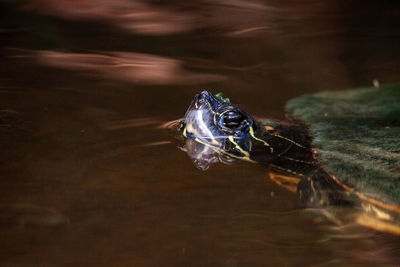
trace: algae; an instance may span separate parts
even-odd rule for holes
[[[294,119],[302,122],[308,126],[312,140],[312,145],[318,150],[318,157],[323,168],[342,182],[354,188],[358,191],[368,196],[390,204],[400,204],[400,84],[373,88],[364,88],[344,91],[324,92],[303,96],[293,99],[287,103],[286,110]]]

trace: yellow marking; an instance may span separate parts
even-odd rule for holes
[[[208,100],[204,101],[207,103],[212,113],[215,114],[219,115],[219,113],[214,111],[211,105]]]
[[[199,115],[198,118],[200,122],[211,138],[212,139],[212,143],[217,145],[221,145],[220,143],[216,141],[213,135],[206,125],[204,121],[203,120],[202,116],[202,112],[199,112],[198,115]]]
[[[252,137],[253,138],[258,141],[262,142],[265,146],[269,147],[269,148],[271,152],[272,154],[274,150],[273,151],[273,147],[268,144],[268,143],[261,139],[256,137],[254,134],[254,131],[252,125],[249,130],[249,132]],[[249,122],[246,119],[246,123],[250,126]]]
[[[228,109],[219,114],[222,115],[228,112],[229,111],[231,110]]]
[[[209,146],[205,146],[205,148],[198,154],[196,158],[199,160],[201,159],[205,151],[206,152],[209,148]]]
[[[249,158],[250,157],[249,153],[241,148],[234,140],[232,136],[229,136],[228,138],[230,142],[234,144],[236,149],[237,149],[247,157]]]
[[[310,184],[311,188],[315,195],[317,193],[315,188],[313,180],[310,179]]]
[[[355,193],[359,198],[370,203],[386,210],[389,210],[397,213],[400,214],[400,205],[384,203],[377,200],[369,197],[361,193],[357,192],[356,192],[354,188],[350,187],[343,183],[338,180],[334,175],[330,175],[330,176],[333,180],[347,191],[351,193]]]
[[[376,217],[383,220],[387,220],[388,221],[393,219],[391,215],[385,212],[369,203],[365,202],[366,203],[362,203],[362,208],[368,213],[375,213],[373,214],[377,216]]]
[[[272,172],[270,172],[269,175],[270,179],[277,184],[282,187],[292,192],[297,192],[297,185],[300,181],[300,179],[292,177],[276,174]],[[284,184],[284,182],[290,183],[288,184]]]
[[[307,164],[315,164],[318,162],[314,161],[305,161],[297,159],[296,159],[290,157],[277,155],[280,157],[283,157],[284,158],[292,161],[299,162]]]
[[[302,145],[286,137],[276,134],[270,134],[273,136],[286,140],[294,144],[299,147],[309,150],[311,149],[306,147],[305,147]]]
[[[396,235],[400,235],[400,227],[397,225],[393,223],[389,222],[385,222],[367,215],[367,214],[362,213],[364,214],[360,214],[356,219],[356,222],[361,225],[365,227],[371,228],[378,231],[385,232]]]
[[[248,157],[246,156],[240,157],[225,151],[224,150],[214,146],[207,142],[205,142],[200,139],[196,137],[194,140],[204,145],[212,148],[215,152],[227,155],[233,158],[239,159],[254,163],[258,163],[256,161],[252,160]]]
[[[306,177],[305,175],[292,171],[292,170],[281,167],[278,166],[274,164],[269,164],[273,167],[277,169],[282,170],[295,175],[302,177]]]
[[[280,174],[277,174],[273,172],[271,172],[270,175],[272,175],[276,178],[278,178],[285,181],[285,182],[292,183],[296,184],[296,185],[302,180],[299,178],[293,177]]]
[[[187,132],[186,134],[187,130],[185,126],[184,128],[183,132],[183,136],[187,138]]]

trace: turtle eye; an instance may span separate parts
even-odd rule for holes
[[[244,119],[243,115],[235,111],[229,111],[227,112],[226,112],[220,116],[219,122],[222,126],[230,129],[234,129],[240,126]]]

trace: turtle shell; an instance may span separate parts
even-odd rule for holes
[[[303,96],[293,99],[287,103],[286,110],[293,119],[298,120],[308,126],[312,141],[312,146],[316,149],[318,158],[324,168],[336,182],[343,186],[346,190],[357,194],[361,199],[366,200],[384,209],[400,213],[400,85],[388,85],[378,88],[364,88],[353,90],[324,92]]]

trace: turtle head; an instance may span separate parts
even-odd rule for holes
[[[214,96],[207,91],[202,91],[201,93],[197,94],[186,112],[183,122],[185,125],[184,135],[188,138],[215,145],[220,148],[230,139],[240,140],[249,137],[250,128],[255,126],[253,118],[241,109],[232,105],[226,100],[222,98],[221,94]]]
[[[196,152],[187,153],[192,157],[195,155],[197,161],[206,154],[209,162],[222,161],[226,163],[227,159],[240,159],[249,161],[253,161],[251,158],[255,142],[263,141],[259,137],[263,127],[259,127],[253,118],[243,110],[231,104],[229,100],[222,97],[222,94],[213,95],[207,91],[203,91],[197,94],[188,109],[183,120],[181,122],[180,127],[182,135],[189,140],[197,142],[196,146],[191,145],[190,147],[196,147]]]

